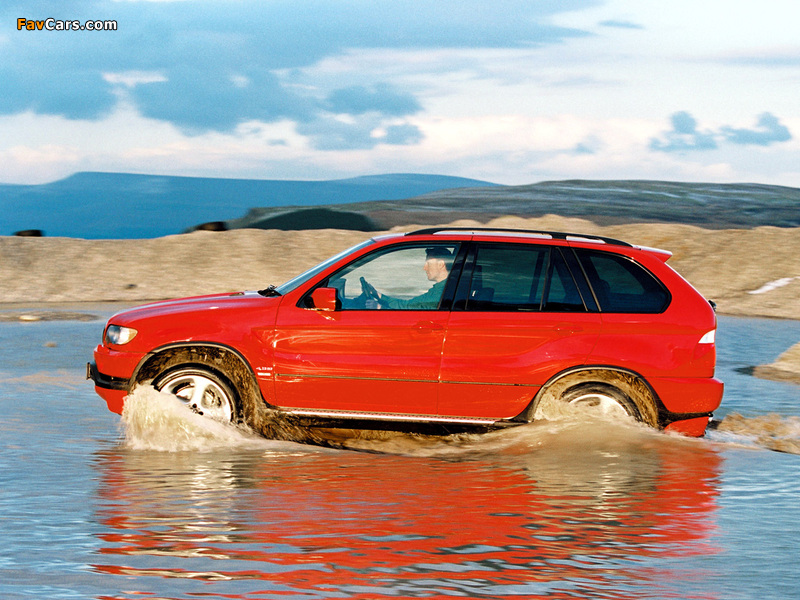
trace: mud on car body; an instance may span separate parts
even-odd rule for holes
[[[173,394],[197,412],[222,421],[241,422],[267,433],[266,421],[283,418],[305,427],[394,430],[440,433],[521,425],[567,407],[578,407],[613,417],[632,418],[653,427],[701,437],[722,396],[723,384],[714,378],[716,317],[712,305],[666,263],[671,253],[595,236],[521,230],[432,228],[369,239],[279,286],[263,290],[158,302],[122,312],[110,318],[87,372],[111,410],[121,414],[126,396],[143,383]]]

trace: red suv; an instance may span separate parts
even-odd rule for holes
[[[280,421],[312,431],[317,427],[445,433],[519,425],[565,410],[586,410],[700,437],[722,398],[723,384],[714,378],[716,317],[712,305],[665,263],[672,254],[597,236],[521,230],[433,228],[369,239],[279,286],[261,290],[161,302],[123,311],[110,319],[87,373],[112,411],[121,413],[126,396],[140,383],[174,394],[195,411],[218,420],[242,422],[268,435]]]

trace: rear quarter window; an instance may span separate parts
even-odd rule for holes
[[[672,298],[664,285],[649,271],[628,257],[606,252],[576,249],[576,253],[587,276],[597,298],[601,311],[619,313],[659,313],[664,311]]]

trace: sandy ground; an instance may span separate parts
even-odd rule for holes
[[[200,232],[143,240],[89,240],[65,238],[0,237],[0,308],[15,304],[33,306],[42,303],[115,302],[131,303],[209,293],[258,289],[284,281],[337,252],[375,234],[338,230],[288,231],[243,229],[224,232]],[[704,296],[717,302],[719,314],[800,319],[800,229],[764,227],[747,230],[707,230],[687,225],[667,224],[639,224],[602,227],[581,219],[548,216],[534,219],[504,217],[490,221],[489,226],[580,232],[619,238],[634,244],[662,248],[674,252],[669,264],[691,282]],[[800,379],[800,343],[760,375],[778,374]],[[457,221],[449,225],[479,225],[473,221]],[[394,230],[414,230],[413,225]]]
[[[753,374],[762,378],[795,383],[800,384],[800,343],[798,343],[779,356],[777,360],[769,365],[758,366],[754,369]]]

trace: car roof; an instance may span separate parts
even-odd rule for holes
[[[505,228],[477,227],[445,227],[426,228],[406,233],[405,235],[463,235],[478,236],[482,235],[518,237],[534,237],[542,239],[549,239],[569,241],[592,242],[598,242],[613,245],[628,247],[634,247],[630,244],[620,240],[601,236],[573,233],[549,231]]]
[[[570,245],[574,243],[588,247],[593,245],[614,246],[619,248],[639,250],[654,254],[661,260],[665,262],[672,256],[671,252],[655,248],[634,245],[618,239],[602,236],[588,234],[552,231],[506,228],[480,227],[457,227],[441,226],[420,229],[405,233],[404,236],[452,236],[456,237],[467,236],[473,239],[477,237],[513,237],[543,239],[556,240],[566,242]]]

